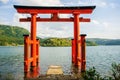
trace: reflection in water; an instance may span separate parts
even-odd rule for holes
[[[71,74],[76,74],[80,71],[79,70],[77,67],[77,65],[76,67],[73,63],[71,66]]]
[[[24,72],[24,80],[28,79],[35,78],[39,77],[40,73],[39,70],[40,72],[40,67],[38,66],[36,67],[32,67],[30,71],[26,72]]]
[[[71,75],[75,77],[76,78],[81,79],[82,78],[82,74],[81,76],[82,72],[79,71],[81,71],[78,67],[73,64],[71,66]]]
[[[80,70],[77,65],[76,67],[73,63],[71,66],[71,74],[77,74],[81,73],[81,68]]]

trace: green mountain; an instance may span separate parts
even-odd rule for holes
[[[25,29],[20,27],[14,26],[4,25],[0,25],[0,45],[2,46],[6,46],[13,45],[11,46],[19,45],[23,45],[24,40],[22,39],[24,38],[23,35],[24,34],[29,34],[29,32]]]
[[[86,40],[91,41],[92,41],[99,45],[120,45],[120,39],[107,39],[95,38],[89,38]]]

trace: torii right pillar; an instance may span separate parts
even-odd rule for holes
[[[81,41],[80,40],[81,44],[81,58],[82,58],[81,63],[82,67],[81,65],[81,70],[83,73],[86,69],[86,39],[85,38],[86,34],[82,34],[80,35]]]

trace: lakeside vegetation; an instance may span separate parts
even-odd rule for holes
[[[95,67],[91,68],[88,69],[90,70],[86,70],[82,75],[83,79],[86,80],[120,80],[120,64],[112,63],[111,67],[112,67],[110,71],[108,76],[101,76],[102,73],[97,72]]]
[[[71,46],[71,40],[67,38],[49,38],[47,39],[42,39],[41,42],[41,46]]]
[[[0,25],[0,46],[11,46],[24,45],[24,39],[23,34],[29,34],[28,30],[25,29],[17,26],[4,25]],[[45,47],[48,46],[54,46],[52,47],[61,46],[65,46],[63,47],[67,46],[71,46],[71,38],[43,38],[43,39],[38,37],[40,40],[40,45]],[[112,40],[114,39],[106,39],[92,38],[88,38],[86,41],[87,46],[91,46],[104,45],[120,45],[120,39]]]

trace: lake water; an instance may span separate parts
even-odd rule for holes
[[[113,62],[120,63],[120,46],[87,46],[86,52],[87,56],[87,69],[94,66],[98,72],[102,73],[103,74],[109,74],[110,68],[111,70],[111,65]],[[23,71],[23,58],[24,48],[22,47],[7,47],[1,46],[0,49],[0,80],[6,77],[13,77],[13,78],[18,80],[22,80],[23,76],[24,76]],[[70,74],[71,72],[71,47],[40,47],[40,74],[46,74],[46,72],[49,66],[52,65],[58,65],[62,66],[63,70],[65,74]]]

